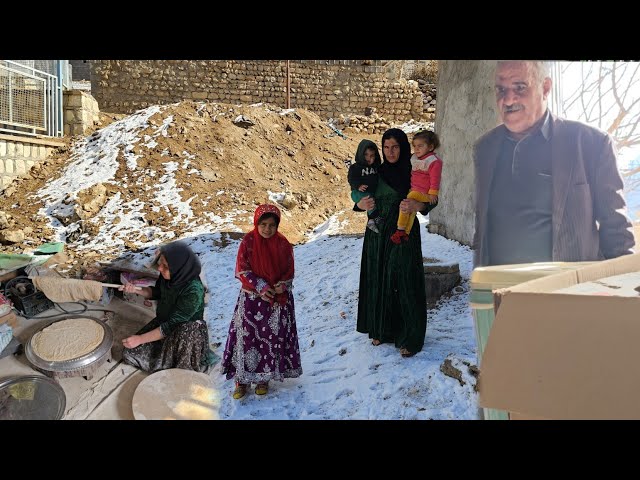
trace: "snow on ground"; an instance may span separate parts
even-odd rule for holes
[[[212,375],[214,388],[219,394],[221,419],[478,419],[477,395],[473,390],[474,380],[460,362],[476,363],[476,351],[470,307],[468,281],[472,266],[472,253],[469,248],[426,231],[424,219],[420,218],[423,255],[446,262],[459,262],[463,292],[440,301],[434,310],[429,310],[426,340],[423,350],[411,358],[404,359],[393,345],[372,346],[367,335],[356,332],[359,272],[363,237],[328,235],[336,221],[334,216],[316,229],[309,242],[295,247],[296,272],[294,294],[303,372],[302,377],[272,383],[270,394],[259,398],[252,391],[241,401],[232,400],[233,380],[225,380],[217,364]],[[216,354],[222,355],[240,284],[233,276],[239,240],[230,240],[223,232],[196,236],[185,239],[200,256],[211,296],[205,315]],[[447,357],[463,372],[464,385],[440,372],[440,366]]]
[[[408,121],[401,124],[395,125],[394,128],[398,128],[402,130],[408,134],[412,134],[422,130],[429,130],[434,131],[434,122],[423,122],[412,119]]]

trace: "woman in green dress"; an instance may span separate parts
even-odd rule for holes
[[[420,231],[417,225],[412,228],[408,241],[396,244],[391,241],[391,236],[395,232],[400,208],[406,213],[424,210],[428,206],[421,202],[405,198],[410,188],[411,166],[410,162],[411,150],[407,136],[402,130],[394,128],[386,131],[382,138],[383,162],[379,170],[379,179],[375,199],[367,197],[358,202],[354,210],[370,210],[377,207],[384,220],[378,224],[379,234],[366,228],[363,246],[360,277],[357,331],[368,334],[373,344],[394,343],[403,357],[413,356],[423,348],[427,322],[426,301]]]
[[[127,293],[136,293],[148,299],[157,299],[156,317],[135,334],[122,340],[124,348],[123,360],[127,363],[148,372],[174,368],[193,370],[199,372],[208,372],[218,358],[210,348],[207,326],[203,318],[205,289],[200,279],[201,265],[197,256],[189,246],[180,240],[161,247],[155,263],[160,275],[154,287],[143,287],[139,290],[132,284],[124,285],[119,289]]]

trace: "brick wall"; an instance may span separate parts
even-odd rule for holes
[[[98,104],[91,94],[81,90],[68,90],[64,92],[63,102],[64,120],[64,135],[84,135],[95,125],[99,123],[99,113]]]
[[[51,140],[45,140],[26,137],[0,134],[0,190],[3,190],[11,184],[13,180],[27,173],[33,165],[42,161],[47,158],[54,148],[64,145],[62,142]]]

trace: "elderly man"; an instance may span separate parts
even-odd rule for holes
[[[622,179],[617,169],[616,154],[611,138],[607,133],[582,123],[558,118],[547,109],[547,100],[552,86],[547,63],[538,61],[498,61],[495,82],[497,107],[503,123],[481,137],[474,146],[475,181],[476,185],[474,256],[475,266],[551,261],[587,261],[613,258],[633,252],[634,240],[631,223],[626,214]]]

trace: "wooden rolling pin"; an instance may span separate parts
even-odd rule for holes
[[[107,287],[118,288],[124,285],[119,284],[115,284],[98,282],[96,283],[100,283],[103,287]],[[140,289],[141,291],[143,287],[136,286],[135,289],[139,291]]]
[[[35,286],[44,293],[47,298],[57,303],[84,300],[97,301],[102,297],[103,287],[120,288],[120,284],[103,283],[91,280],[61,278],[50,276],[40,276],[31,278]],[[135,287],[136,290],[141,290],[143,287]]]

